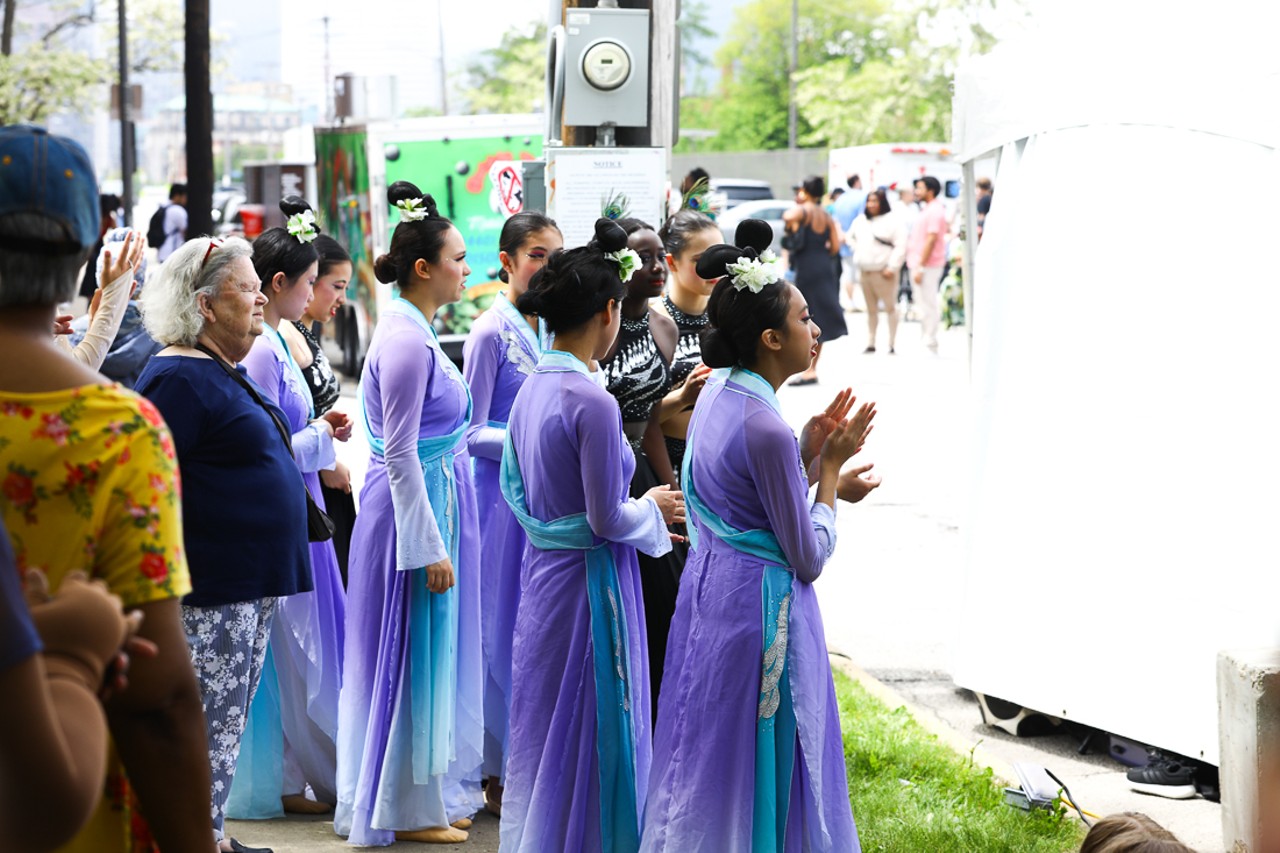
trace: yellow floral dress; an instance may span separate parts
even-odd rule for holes
[[[106,582],[127,608],[185,595],[191,588],[183,546],[180,485],[172,438],[156,408],[143,398],[114,384],[40,393],[0,392],[0,513],[8,530],[19,569],[38,568],[45,572],[54,590],[68,572],[79,568]],[[63,850],[102,853],[134,853],[154,849],[148,831],[136,810],[132,792],[112,750],[103,800],[87,827]]]

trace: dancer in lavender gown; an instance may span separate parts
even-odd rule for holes
[[[503,853],[557,851],[631,853],[637,849],[651,754],[648,664],[636,549],[658,556],[672,547],[667,525],[684,520],[683,501],[678,491],[659,485],[639,500],[627,497],[633,466],[616,401],[591,378],[589,364],[610,348],[617,335],[626,282],[639,261],[616,222],[598,220],[595,240],[588,246],[554,254],[517,303],[518,310],[541,317],[556,337],[518,393],[511,412],[501,471],[503,495],[528,536],[512,654],[512,690],[500,848]]]
[[[356,845],[388,846],[397,839],[430,843],[464,842],[472,814],[483,804],[480,787],[483,735],[476,506],[464,436],[471,414],[470,396],[462,376],[442,350],[431,321],[440,306],[460,300],[469,271],[463,237],[437,210],[434,200],[403,180],[388,188],[388,202],[400,217],[388,253],[377,257],[374,272],[381,282],[398,285],[399,294],[382,311],[363,369],[360,397],[371,456],[351,545],[344,680],[339,712],[337,832]]]
[[[875,405],[866,403],[849,419],[854,400],[847,389],[805,426],[799,443],[780,413],[776,392],[789,376],[808,367],[820,333],[799,290],[786,282],[766,251],[772,236],[768,223],[748,219],[737,229],[736,246],[714,246],[698,261],[698,276],[720,277],[709,302],[710,328],[702,343],[702,357],[719,375],[703,389],[691,420],[683,477],[692,543],[670,632],[666,673],[656,726],[652,774],[641,849],[647,851],[858,851],[859,843],[849,801],[838,712],[818,605],[812,586],[835,547],[835,497],[857,500],[878,483],[861,468],[840,471],[868,435]],[[812,483],[818,487],[812,502],[807,494]]]
[[[538,212],[519,212],[505,222],[499,240],[500,277],[508,286],[472,326],[464,347],[464,374],[472,395],[473,411],[467,438],[468,451],[473,460],[480,530],[486,531],[481,543],[481,605],[485,676],[484,692],[486,809],[500,815],[502,791],[501,781],[511,687],[511,646],[518,602],[525,535],[503,499],[499,485],[499,469],[509,413],[517,391],[534,370],[542,352],[545,330],[536,317],[522,315],[514,305],[551,253],[563,247],[563,239],[553,220]]]
[[[341,677],[345,600],[332,540],[310,543],[314,591],[279,599],[258,691],[254,695],[227,806],[228,817],[258,819],[282,816],[284,812],[324,813],[335,803],[337,714]],[[310,300],[317,273],[317,252],[311,244],[318,232],[309,205],[293,195],[280,203],[289,226],[269,229],[254,241],[253,265],[268,301],[264,308],[264,330],[242,363],[267,400],[281,408],[287,418],[294,456],[313,501],[323,502],[318,471],[335,466],[334,440],[346,441],[352,429],[347,416],[332,410],[317,418],[307,384],[279,331],[280,324],[298,320]],[[309,785],[314,798],[305,795]]]

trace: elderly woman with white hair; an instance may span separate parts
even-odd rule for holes
[[[183,522],[193,590],[183,601],[183,620],[204,703],[211,764],[214,834],[224,851],[249,849],[222,834],[225,805],[235,771],[248,708],[258,683],[278,597],[312,590],[308,545],[308,513],[305,488],[284,431],[284,415],[250,379],[241,363],[262,331],[266,298],[252,263],[250,244],[236,237],[222,240],[201,237],[189,241],[171,255],[147,285],[140,300],[147,331],[165,347],[147,363],[136,388],[156,405],[171,427],[184,487]]]

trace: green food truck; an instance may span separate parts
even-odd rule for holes
[[[519,161],[542,159],[542,117],[534,115],[485,115],[423,118],[315,128],[317,191],[324,229],[349,250],[355,267],[348,288],[348,302],[337,318],[335,333],[343,354],[342,371],[357,377],[381,307],[394,295],[392,286],[377,282],[372,270],[375,257],[387,251],[399,215],[386,202],[386,187],[398,180],[408,180],[434,197],[441,213],[451,219],[465,238],[472,273],[464,299],[439,311],[435,323],[447,354],[460,362],[462,343],[473,319],[486,308],[501,287],[498,277],[498,236],[507,217],[521,209],[523,198]]]

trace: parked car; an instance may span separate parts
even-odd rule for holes
[[[710,187],[713,197],[718,195],[723,210],[729,210],[747,201],[768,200],[772,198],[774,194],[772,189],[768,182],[759,180],[732,178],[711,178]]]
[[[795,205],[794,199],[783,199],[769,198],[757,200],[745,201],[720,214],[717,221],[722,231],[726,243],[732,244],[735,231],[741,221],[748,218],[760,219],[768,222],[773,230],[774,238],[771,247],[775,253],[781,255],[781,238],[784,228],[783,213]]]

